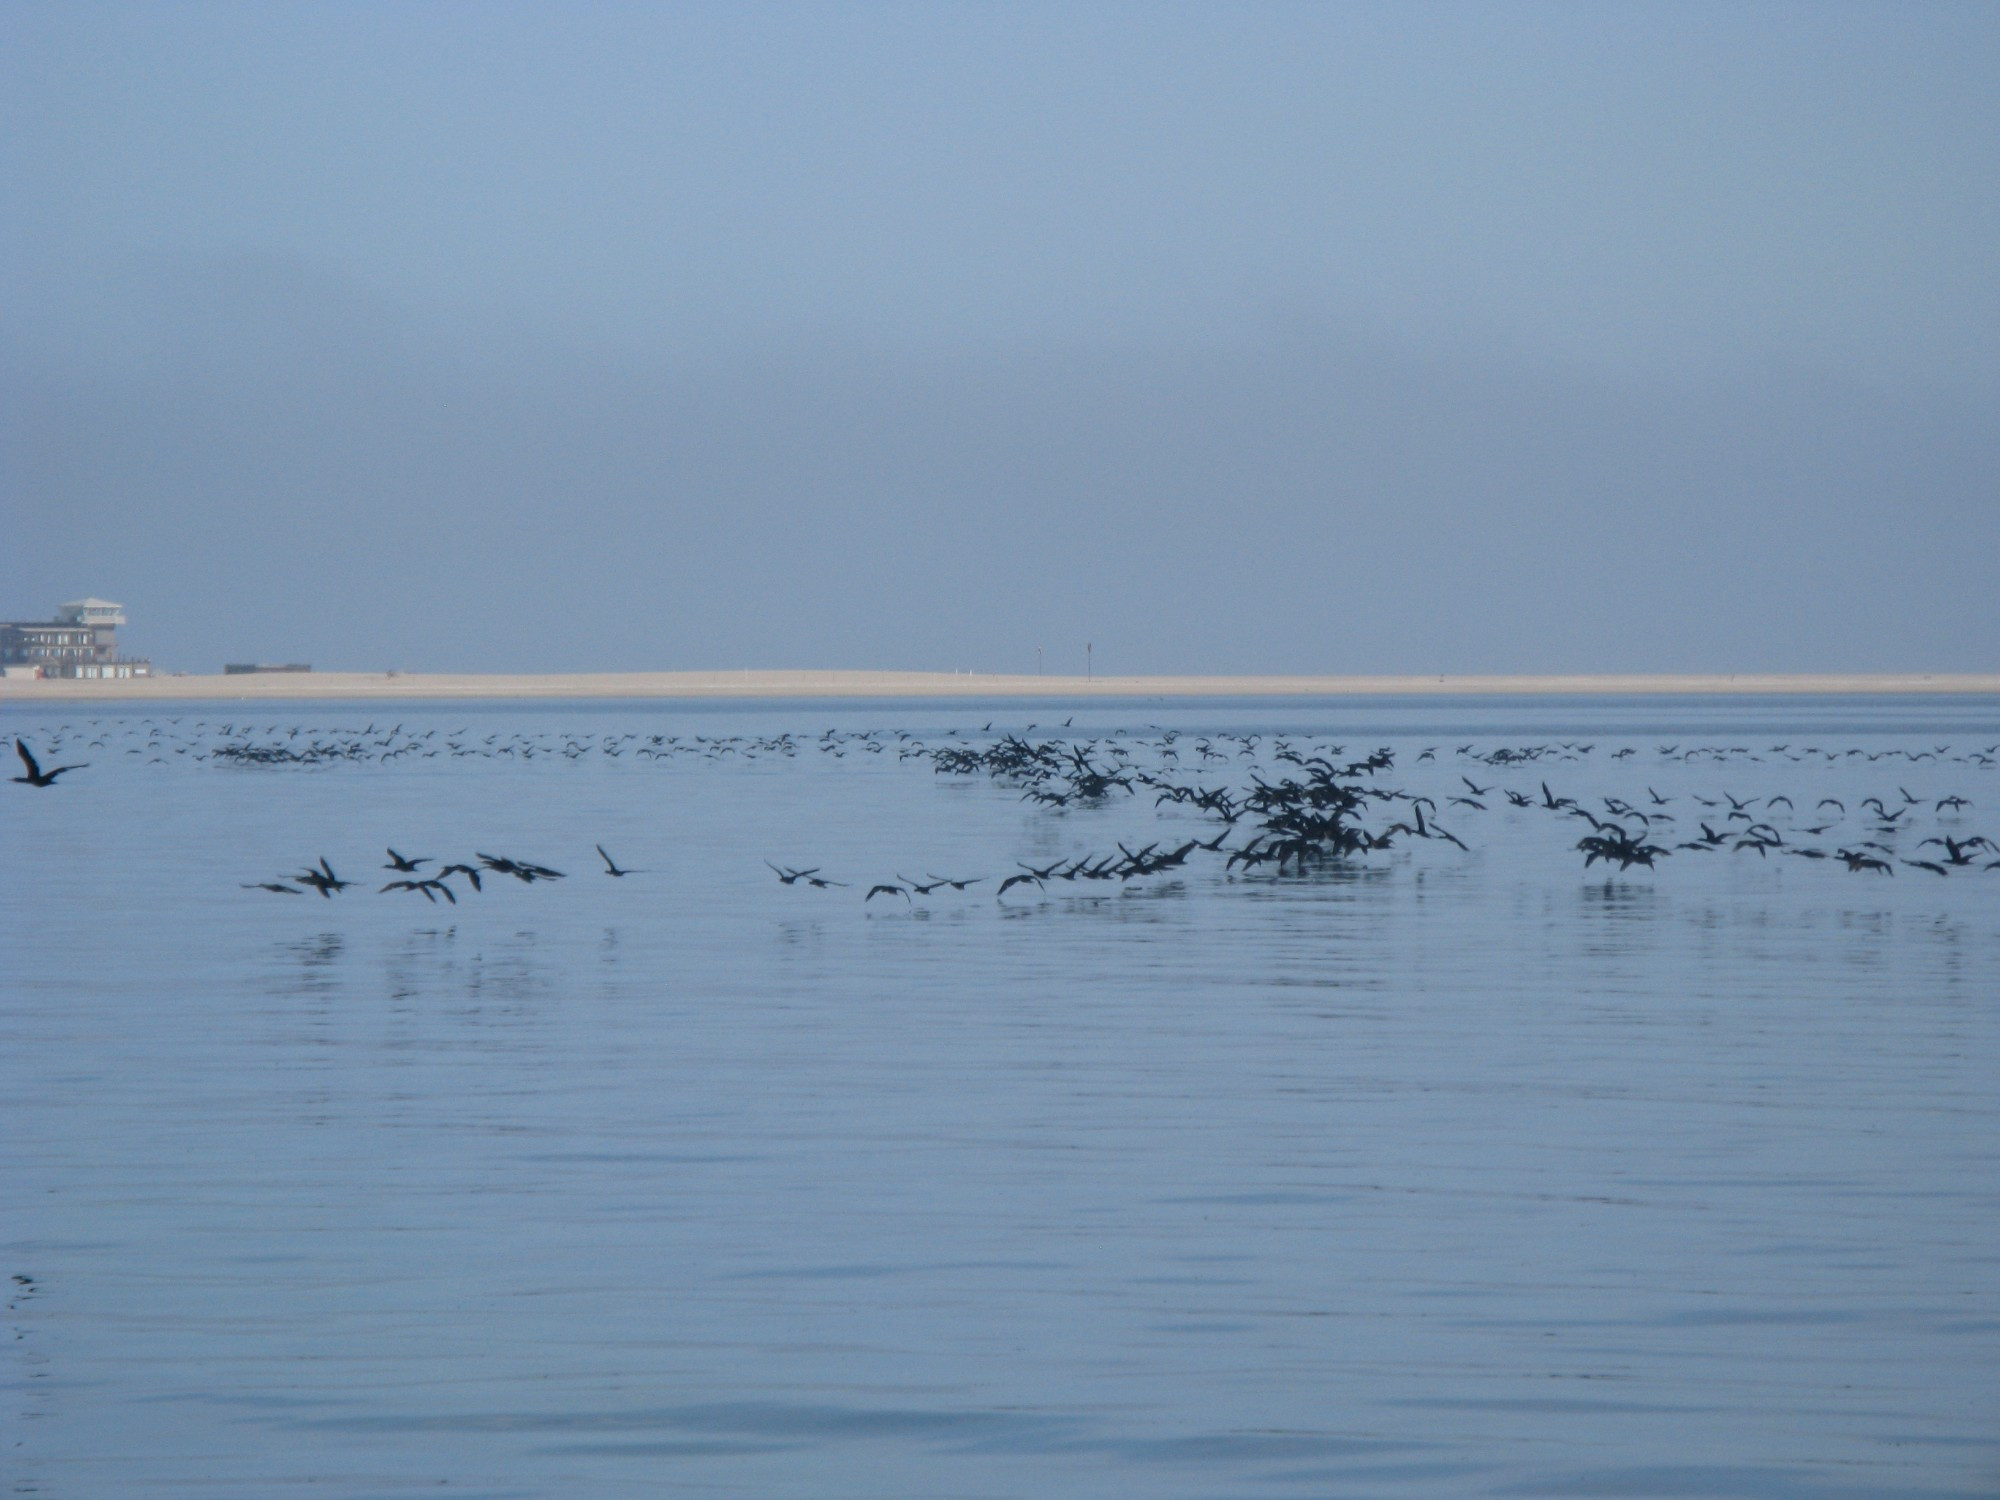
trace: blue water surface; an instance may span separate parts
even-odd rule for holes
[[[14,1493],[56,1496],[1833,1496],[1985,1496],[2000,1491],[2000,881],[1978,852],[1940,875],[1911,863],[2000,830],[2000,706],[1987,699],[1397,700],[1331,702],[286,704],[6,710],[0,723],[50,763],[88,762],[49,789],[1,785],[0,1267],[8,1292],[4,1463]],[[938,747],[983,748],[1013,732],[1169,783],[1238,789],[1390,747],[1375,784],[1422,795],[1466,848],[1420,838],[1301,874],[1227,867],[1225,846],[1146,878],[995,887],[1025,867],[1213,837],[1224,825],[1144,781],[1097,804],[1038,806],[1005,778],[938,773]],[[1766,821],[1781,846],[1671,851],[1654,870],[1584,868],[1581,822],[1549,799],[1650,808],[1661,847]],[[457,905],[379,890],[389,847],[441,863],[498,854],[565,872],[564,880],[456,879]],[[356,885],[329,898],[256,890],[321,859]],[[919,896],[863,892],[942,876],[981,882]],[[1850,871],[1834,850],[1874,847],[1894,873]],[[846,883],[782,885],[770,864]]]

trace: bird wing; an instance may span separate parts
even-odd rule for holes
[[[39,778],[41,774],[39,766],[35,758],[25,744],[23,740],[17,737],[16,744],[17,754],[23,763],[31,778]]]

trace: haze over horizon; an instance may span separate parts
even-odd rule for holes
[[[126,646],[167,670],[215,671],[224,660],[304,660],[326,669],[518,671],[827,667],[1014,672],[1081,672],[1088,641],[1100,673],[1994,671],[2000,634],[2000,192],[2000,11],[1988,6],[1217,6],[9,5],[0,8],[0,497],[0,616],[29,619],[87,593],[127,605]]]

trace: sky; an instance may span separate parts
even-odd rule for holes
[[[257,659],[354,670],[525,671],[825,667],[1023,672],[1147,672],[1996,671],[2000,649],[2000,7],[1989,4],[980,4],[0,3],[0,616],[36,619],[85,594],[126,605],[125,647],[175,671]]]

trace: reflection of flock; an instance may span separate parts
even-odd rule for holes
[[[765,862],[785,887],[825,891],[865,885],[864,904],[879,897],[908,903],[991,884],[1000,899],[1068,884],[1124,883],[1178,873],[1202,855],[1220,860],[1222,873],[1299,878],[1418,841],[1469,848],[1439,817],[1480,819],[1501,795],[1509,808],[1589,824],[1576,844],[1586,867],[1652,870],[1670,856],[1727,853],[1836,862],[1857,873],[1895,874],[1898,865],[1942,876],[1970,870],[2000,871],[2000,844],[1961,825],[1973,802],[1961,794],[1921,798],[1885,775],[1889,788],[1854,805],[1822,796],[1803,817],[1791,796],[1663,795],[1648,784],[1643,798],[1600,797],[1595,808],[1551,788],[1557,767],[1590,758],[1597,746],[1565,741],[1482,750],[1474,743],[1421,749],[1414,767],[1456,771],[1456,782],[1431,794],[1392,785],[1396,756],[1385,748],[1357,758],[1322,737],[1165,730],[1090,738],[1069,731],[945,731],[932,743],[906,731],[828,731],[818,736],[519,733],[289,726],[141,719],[63,725],[48,740],[51,759],[70,743],[165,764],[180,759],[233,768],[308,768],[461,758],[520,763],[598,758],[658,762],[868,756],[927,762],[938,775],[987,778],[1056,817],[1138,801],[1213,821],[1211,835],[1115,843],[1115,852],[1092,852],[993,875],[845,880],[811,867]],[[1657,761],[1738,770],[1782,760],[1812,766],[1891,763],[1889,768],[1951,763],[1976,773],[1994,769],[2000,744],[1975,750],[1825,748],[1784,743],[1756,753],[1744,746],[1656,746]],[[378,888],[453,904],[497,873],[531,884],[565,878],[544,864],[484,853],[444,864],[391,850],[384,869],[398,876]],[[287,878],[246,883],[244,888],[328,898],[351,887],[323,857]],[[88,761],[43,772],[28,745],[16,739],[27,774],[13,779],[43,789]],[[621,867],[599,843],[605,876],[622,879],[645,871]],[[1625,745],[1606,757],[1619,767],[1642,752]],[[1533,768],[1533,790],[1502,784]],[[1465,773],[1483,767],[1486,785]]]

